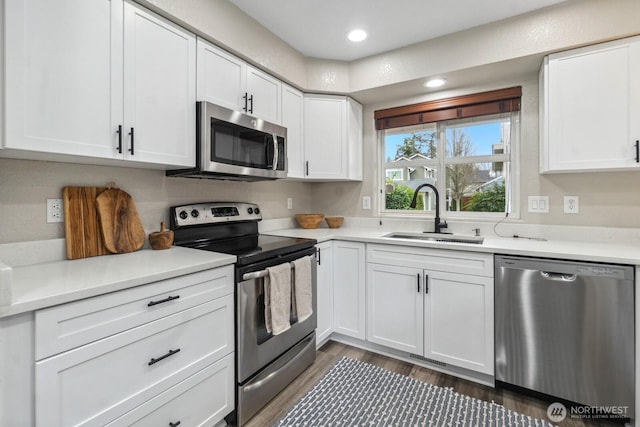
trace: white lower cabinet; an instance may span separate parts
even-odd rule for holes
[[[235,395],[234,366],[234,358],[232,354],[226,356],[221,360],[207,367],[180,383],[112,422],[106,425],[112,427],[125,425],[130,426],[175,426],[179,425],[190,426],[211,425],[229,413],[233,408]]]
[[[371,342],[400,350],[422,355],[424,339],[422,279],[423,271],[419,269],[369,263],[367,267],[367,340]]]
[[[365,243],[333,241],[333,264],[334,272],[333,291],[334,315],[333,320],[334,332],[360,339],[366,339],[366,318],[365,313],[366,305],[365,296],[366,292],[365,269]]]
[[[144,425],[180,422],[184,425],[218,422],[234,409],[234,363],[234,307],[232,266],[211,270],[222,274],[197,273],[47,309],[59,319],[73,323],[73,317],[79,313],[91,328],[83,343],[81,334],[73,341],[60,341],[62,351],[54,355],[37,358],[35,366],[35,416],[37,425],[118,425],[125,424]],[[56,348],[49,344],[59,341],[58,336],[48,337],[42,324],[53,317],[35,314],[36,348]],[[196,295],[200,295],[201,304],[194,304]],[[207,292],[203,283],[209,284],[213,292]],[[168,283],[175,285],[173,290],[166,289]],[[135,296],[131,305],[125,300]]]
[[[491,375],[494,371],[493,314],[493,256],[489,254],[404,247],[387,245],[368,245],[367,256],[367,341],[414,354],[439,362]]]
[[[316,341],[319,346],[330,336],[333,331],[333,314],[334,310],[333,297],[333,259],[332,242],[324,242],[316,246],[318,251],[317,256],[318,260],[317,269],[317,318]]]

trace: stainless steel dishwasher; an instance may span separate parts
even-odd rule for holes
[[[628,416],[633,418],[635,377],[634,362],[635,335],[634,330],[634,268],[629,266],[574,262],[520,257],[495,256],[495,328],[496,380],[587,406],[628,406]]]

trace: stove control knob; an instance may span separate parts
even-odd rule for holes
[[[260,211],[258,207],[257,206],[254,210],[254,212],[256,215],[260,213]]]
[[[194,218],[197,218],[199,216],[199,212],[195,209],[194,208],[191,212],[191,216]]]
[[[252,214],[254,213],[254,209],[251,207],[250,206],[247,210],[248,214]]]
[[[184,210],[179,213],[179,217],[184,220],[188,218],[188,213]]]

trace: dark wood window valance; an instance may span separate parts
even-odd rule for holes
[[[522,90],[520,86],[498,90],[438,100],[375,111],[374,116],[376,123],[376,129],[379,130],[417,125],[436,122],[446,120],[467,118],[516,111],[520,111]]]

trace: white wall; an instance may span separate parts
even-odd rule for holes
[[[63,224],[46,224],[46,198],[62,198],[62,187],[67,186],[103,186],[112,181],[132,195],[145,230],[149,232],[158,230],[161,221],[168,221],[168,207],[174,205],[196,202],[219,201],[244,201],[260,204],[264,219],[289,217],[296,213],[308,212],[311,200],[310,189],[311,184],[285,181],[241,182],[165,177],[163,171],[118,167],[96,166],[25,160],[0,159],[0,243],[49,239],[65,237]],[[295,209],[287,210],[286,197],[293,197]]]

